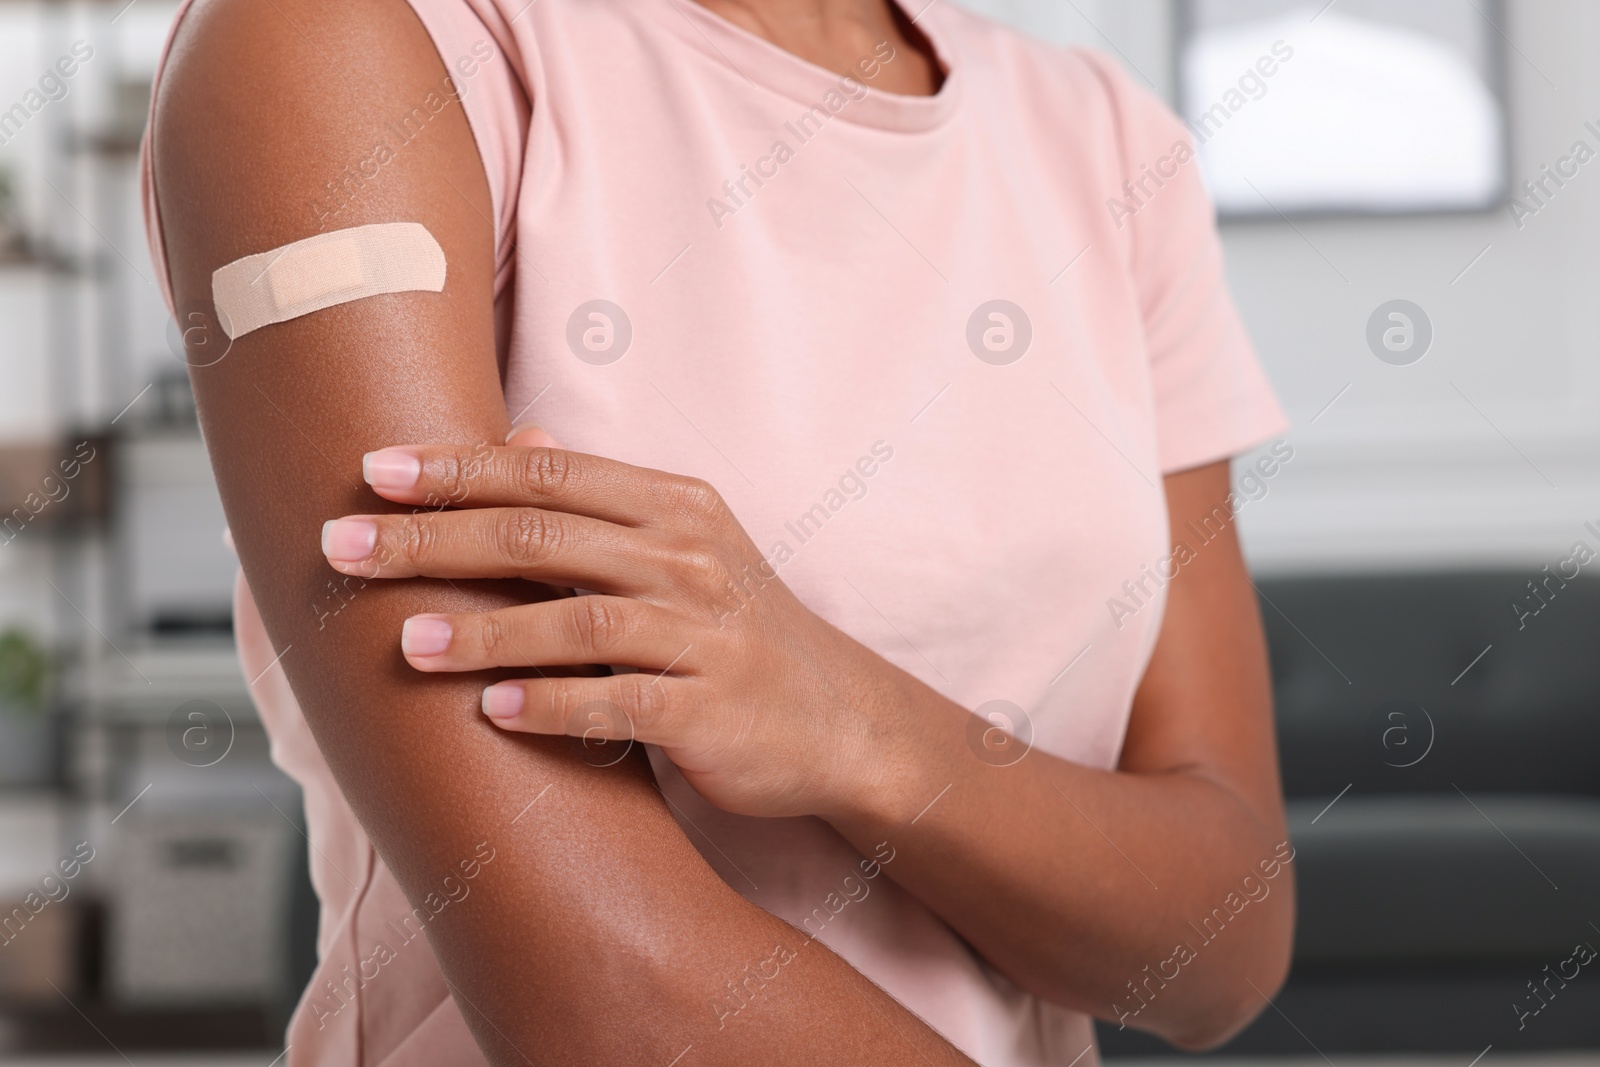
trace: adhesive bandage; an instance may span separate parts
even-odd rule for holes
[[[318,310],[377,295],[411,291],[442,292],[447,274],[443,251],[426,227],[417,223],[387,223],[362,226],[321,234],[270,251],[241,258],[213,272],[213,300],[220,325],[231,340],[264,326],[290,320]]]

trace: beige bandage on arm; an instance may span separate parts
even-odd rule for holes
[[[406,222],[367,225],[313,236],[274,250],[241,258],[213,272],[213,300],[220,325],[231,340],[264,326],[293,319],[325,308],[376,295],[412,291],[442,292],[446,277],[446,264],[442,248],[423,224]]]

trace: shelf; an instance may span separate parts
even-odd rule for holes
[[[82,703],[91,718],[162,726],[177,707],[190,700],[204,700],[220,706],[236,723],[256,721],[256,713],[232,643],[227,640],[153,642],[140,648],[119,642],[125,657],[107,648],[105,658],[90,667],[67,671],[68,699]]]
[[[88,273],[81,263],[74,263],[70,257],[34,250],[0,252],[0,271],[25,271],[54,274],[64,274],[71,275]]]
[[[141,124],[140,128],[112,129],[93,131],[78,131],[67,138],[67,149],[72,152],[114,159],[136,158],[140,154],[144,128]]]

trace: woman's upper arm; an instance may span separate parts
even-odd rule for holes
[[[1283,831],[1283,809],[1278,775],[1269,668],[1257,603],[1231,515],[1230,463],[1224,460],[1164,477],[1172,544],[1190,546],[1171,583],[1160,635],[1135,700],[1120,769],[1138,773],[1197,772],[1228,788],[1257,817],[1264,832],[1276,835]],[[1194,530],[1220,530],[1211,541],[1198,544]],[[1218,522],[1219,508],[1229,519]]]
[[[497,369],[491,305],[495,254],[485,173],[460,106],[444,94],[445,70],[422,27],[402,0],[339,6],[298,0],[214,0],[193,5],[177,38],[160,90],[153,140],[158,201],[178,309],[209,307],[212,271],[242,256],[268,251],[322,231],[380,222],[422,222],[444,249],[448,274],[443,293],[409,292],[354,301],[246,334],[216,363],[191,370],[206,435],[239,558],[294,691],[343,792],[407,894],[417,901],[485,839],[501,856],[473,893],[474,904],[442,913],[429,932],[448,978],[504,1029],[526,1000],[530,979],[550,978],[540,1001],[557,1003],[572,981],[539,946],[592,909],[598,944],[607,942],[606,914],[629,921],[635,940],[670,927],[684,901],[737,900],[702,862],[666,812],[639,758],[602,772],[568,756],[565,740],[528,740],[494,730],[477,711],[484,678],[422,674],[405,665],[397,645],[403,619],[421,611],[473,610],[513,602],[507,586],[426,581],[368,582],[326,626],[319,608],[333,577],[318,547],[321,524],[340,515],[395,509],[370,492],[359,476],[364,452],[395,443],[502,441],[507,428]],[[429,117],[323,226],[327,182],[343,182],[415,107]],[[548,784],[537,818],[511,821]]]
[[[443,293],[411,292],[360,299],[234,339],[223,358],[209,363],[226,339],[218,332],[208,339],[208,364],[190,373],[234,542],[275,646],[293,648],[281,661],[320,745],[359,815],[404,882],[409,858],[452,864],[417,821],[407,784],[441,796],[471,769],[530,767],[529,756],[497,742],[470,714],[480,680],[437,681],[408,671],[397,655],[397,626],[407,614],[447,601],[487,603],[506,599],[498,590],[421,583],[368,583],[327,626],[317,610],[331,575],[318,549],[321,523],[338,515],[387,509],[359,477],[363,452],[400,440],[492,440],[505,429],[492,337],[492,249],[489,228],[466,197],[486,198],[485,183],[467,127],[452,104],[345,206],[334,228],[398,220],[423,223],[443,247],[449,276]],[[384,116],[436,86],[440,78],[411,34],[374,26],[407,13],[403,3],[362,5],[365,15],[307,14],[305,2],[227,1],[194,4],[176,41],[160,91],[153,138],[156,190],[178,312],[210,305],[212,271],[247,254],[266,252],[321,231],[313,207],[346,164],[369,150]],[[473,806],[480,835],[497,817],[490,794]],[[396,14],[375,20],[370,12],[391,7]]]

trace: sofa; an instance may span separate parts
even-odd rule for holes
[[[1225,1053],[1318,1054],[1417,1050],[1460,1053],[1600,1047],[1600,816],[1600,581],[1561,561],[1543,569],[1505,572],[1363,574],[1261,580],[1259,600],[1271,654],[1282,772],[1296,854],[1299,906],[1292,973],[1284,992]],[[1105,1055],[1149,1055],[1168,1051],[1158,1040],[1101,1026]]]

